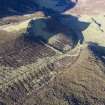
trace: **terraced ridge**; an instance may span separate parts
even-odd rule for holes
[[[28,64],[24,66],[19,67],[14,70],[14,68],[10,69],[12,70],[7,70],[6,67],[1,66],[0,71],[0,79],[1,77],[0,86],[0,102],[7,103],[9,103],[6,105],[12,105],[16,104],[18,105],[22,104],[22,103],[27,95],[31,94],[32,90],[37,90],[44,86],[46,84],[52,79],[53,79],[56,74],[57,72],[58,74],[57,68],[60,68],[62,70],[66,63],[66,66],[70,65],[78,58],[79,54],[79,51],[78,54],[74,56],[72,56],[72,55],[68,57],[69,53],[67,54],[60,54],[62,55],[56,54],[51,57],[45,57],[41,59],[39,59],[35,62],[31,64]]]
[[[49,56],[53,56],[55,53],[55,52],[45,46],[41,44],[34,43],[26,44],[27,45],[23,44],[24,42],[19,41],[19,43],[18,41],[14,47],[13,45],[13,48],[8,47],[8,44],[6,44],[6,48],[5,46],[3,51],[1,51],[0,56],[0,65],[1,67],[4,66],[10,69],[15,69],[21,66],[26,66],[24,65],[30,64],[37,61],[38,58],[41,58]],[[12,46],[11,43],[10,45]]]

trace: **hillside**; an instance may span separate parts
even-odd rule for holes
[[[46,0],[46,2],[43,0],[36,1],[34,0],[12,0],[7,4],[7,0],[0,0],[0,63],[0,105],[104,105],[105,103],[105,26],[105,16],[104,9],[105,11],[105,6],[104,0],[78,0],[78,2],[75,0],[68,1],[63,0],[62,2],[59,0],[50,1]]]

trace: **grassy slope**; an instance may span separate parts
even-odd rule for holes
[[[93,56],[91,51],[90,50],[85,48],[81,53],[81,54],[78,60],[72,67],[64,69],[64,71],[57,75],[55,79],[52,81],[42,90],[41,89],[37,96],[33,91],[33,94],[31,96],[27,97],[26,102],[23,104],[26,105],[34,105],[35,103],[38,105],[104,105],[105,103],[105,95],[104,91],[105,87],[105,78],[103,70],[105,69],[100,60],[96,60],[95,56]]]

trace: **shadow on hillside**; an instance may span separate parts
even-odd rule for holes
[[[95,43],[90,42],[89,44],[89,48],[93,53],[96,57],[98,59],[100,59],[105,65],[105,47],[99,45]]]
[[[41,40],[45,42],[46,43],[48,43],[49,39],[54,36],[55,36],[60,33],[61,33],[69,38],[70,41],[71,39],[71,43],[76,43],[74,44],[78,43],[78,41],[82,44],[84,40],[84,38],[82,34],[82,30],[83,31],[88,27],[90,23],[84,22],[78,20],[78,17],[70,15],[55,15],[55,16],[48,18],[43,18],[30,21],[30,22],[27,29],[27,33],[25,34],[25,38],[31,41],[41,41]]]
[[[76,3],[77,2],[73,2],[70,0],[0,0],[0,17],[4,17],[16,15],[23,15],[36,12],[37,11],[43,11],[47,16],[50,15],[50,16],[56,14],[61,13],[67,10],[68,9],[70,9],[74,7]]]

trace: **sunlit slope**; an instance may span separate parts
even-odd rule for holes
[[[83,33],[86,43],[88,41],[89,43],[89,41],[98,43],[102,45],[105,45],[105,39],[104,41],[105,37],[105,16],[103,15],[90,16],[84,15],[85,16],[81,16],[80,20],[82,20],[86,21],[90,23],[89,27],[85,30],[84,29]]]

